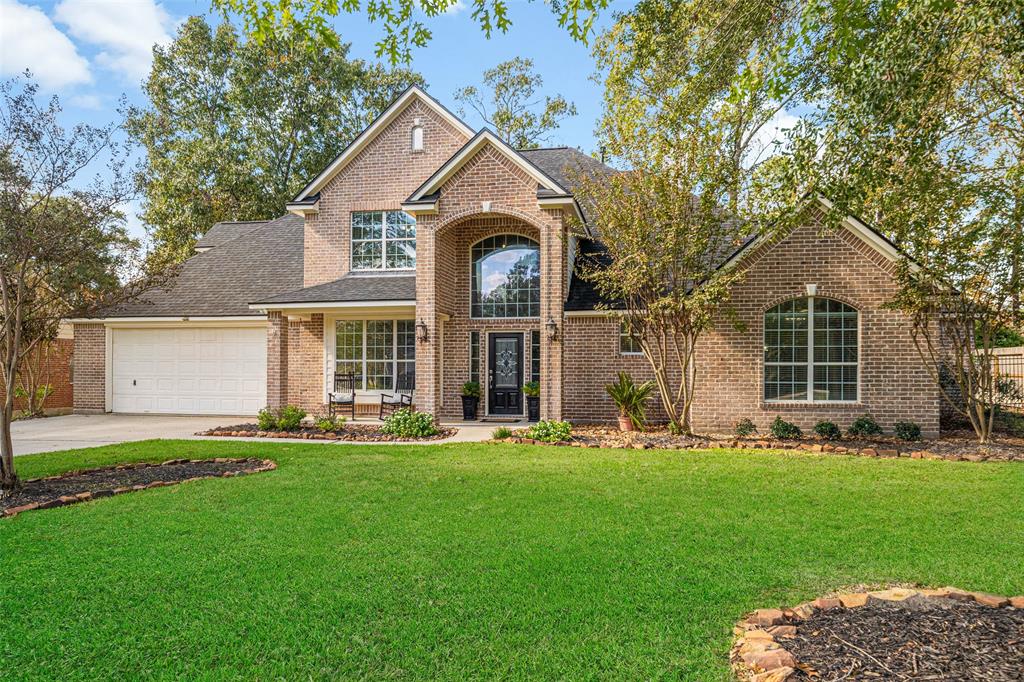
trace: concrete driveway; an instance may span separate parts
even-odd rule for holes
[[[15,455],[88,447],[159,438],[187,438],[199,431],[215,427],[252,421],[252,417],[95,414],[97,415],[71,415],[16,421],[11,425]]]

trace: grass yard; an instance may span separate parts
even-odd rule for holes
[[[204,678],[308,679],[350,677],[416,679],[544,678],[729,680],[727,653],[734,621],[752,608],[793,603],[845,585],[903,581],[1012,594],[1024,594],[1024,466],[765,453],[758,451],[625,451],[486,445],[372,446],[174,441],[147,442],[17,458],[22,476],[33,477],[86,466],[177,457],[266,456],[280,463],[277,471],[233,479],[212,479],[0,520],[0,668],[3,679]]]

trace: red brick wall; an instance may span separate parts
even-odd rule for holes
[[[74,373],[73,396],[75,412],[101,412],[105,410],[105,362],[106,358],[105,329],[102,324],[74,324]]]
[[[311,413],[323,411],[324,405],[323,393],[324,381],[324,314],[317,313],[308,316],[308,319],[292,318],[288,320],[288,367],[287,371],[288,391],[287,402],[301,407]]]
[[[780,242],[749,253],[742,263],[747,275],[733,290],[733,304],[746,330],[738,331],[724,318],[699,343],[697,357],[699,376],[693,414],[696,429],[729,433],[738,420],[749,417],[763,433],[777,414],[807,430],[821,419],[830,419],[845,429],[854,418],[868,412],[888,431],[897,420],[916,421],[926,435],[937,435],[939,428],[939,396],[911,342],[909,322],[900,313],[883,308],[896,292],[892,263],[848,231],[821,235],[817,226],[809,225],[796,230]],[[788,298],[806,296],[806,284],[817,284],[817,296],[842,300],[860,312],[860,398],[856,403],[803,404],[765,403],[763,396],[763,314],[766,309]],[[614,406],[602,390],[620,368],[630,371],[637,379],[650,378],[645,359],[619,356],[615,321],[574,318],[567,323],[565,388],[566,416],[577,421],[609,420],[615,416]]]
[[[73,406],[73,393],[71,380],[74,345],[73,339],[59,338],[32,352],[26,359],[22,360],[19,375],[23,381],[27,381],[29,373],[25,366],[30,363],[34,369],[37,385],[50,384],[51,392],[44,402],[44,409],[68,408]],[[15,398],[15,411],[25,408],[25,400]],[[5,397],[4,386],[0,384],[0,401]]]

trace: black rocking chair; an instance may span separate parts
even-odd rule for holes
[[[336,375],[334,379],[334,391],[329,393],[328,410],[330,416],[334,416],[336,411],[339,413],[347,410],[354,421],[355,417],[355,378],[354,374]]]
[[[396,390],[394,394],[382,394],[379,413],[379,419],[383,420],[385,416],[393,413],[397,410],[412,405],[412,394],[414,387],[414,377],[409,373],[399,374],[396,384]]]

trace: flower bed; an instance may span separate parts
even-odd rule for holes
[[[663,429],[640,432],[624,432],[607,427],[573,425],[570,441],[555,444],[564,446],[639,449],[697,449],[720,448],[800,450],[810,452],[890,458],[937,459],[956,461],[1024,461],[1024,439],[1005,436],[997,442],[982,446],[967,432],[955,432],[936,440],[909,442],[890,437],[846,439],[829,441],[821,439],[781,440],[770,438],[740,438],[718,435],[685,437],[673,435]],[[528,437],[525,430],[516,430],[511,438],[498,439],[503,442],[548,444]]]
[[[217,458],[210,460],[175,459],[160,463],[137,463],[68,472],[60,475],[25,481],[22,488],[0,499],[0,516],[13,516],[26,511],[58,507],[114,495],[215,477],[229,477],[273,470],[277,467],[273,461],[250,458]]]
[[[364,442],[409,442],[438,440],[448,438],[456,433],[457,429],[438,426],[438,433],[432,436],[418,437],[401,437],[381,432],[381,425],[346,423],[340,430],[324,432],[314,427],[303,426],[293,430],[283,431],[272,431],[260,430],[257,424],[248,423],[230,426],[218,427],[195,434],[203,436],[272,438],[292,438],[314,440]]]
[[[730,658],[739,679],[757,682],[781,682],[809,679],[899,679],[1016,680],[1024,666],[1024,649],[1019,645],[1024,626],[1024,596],[1008,597],[948,588],[938,590],[893,588],[879,591],[847,593],[819,599],[786,609],[758,609],[738,624]]]

